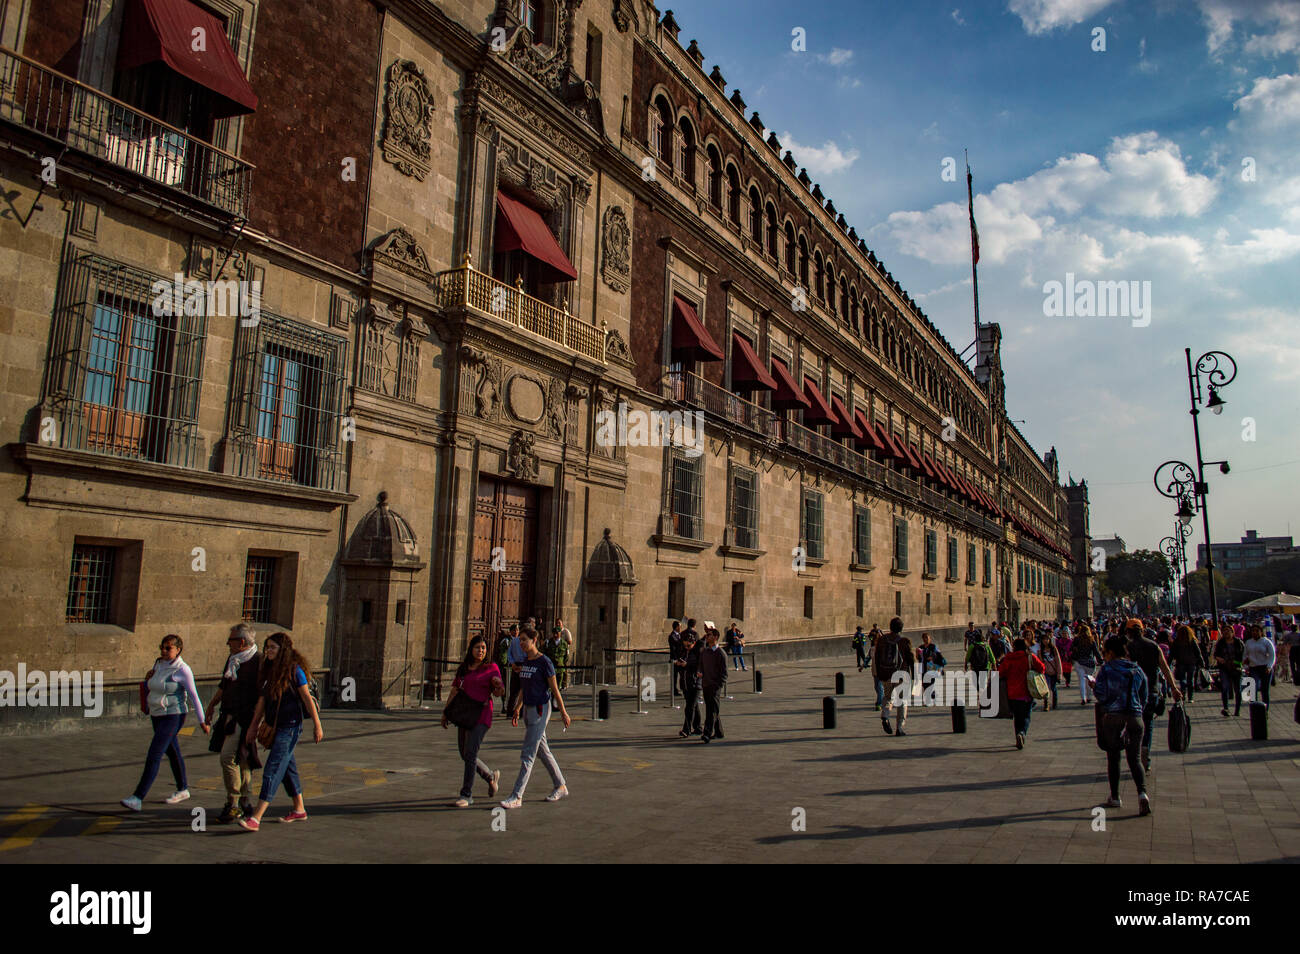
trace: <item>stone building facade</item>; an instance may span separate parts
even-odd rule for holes
[[[578,639],[577,663],[601,663],[607,649],[660,648],[670,615],[739,622],[755,643],[818,651],[824,641],[900,612],[912,629],[957,630],[969,619],[1066,616],[1076,561],[1054,451],[1040,458],[1006,419],[997,325],[983,325],[973,373],[742,100],[648,0],[323,0],[300,6],[245,0],[6,0],[0,6],[0,182],[11,199],[0,217],[0,325],[5,383],[0,400],[6,535],[0,550],[0,607],[11,622],[0,639],[0,668],[97,669],[127,689],[149,665],[162,634],[180,632],[196,674],[219,670],[227,627],[242,617],[290,634],[335,690],[351,678],[359,704],[409,705],[471,637],[527,616],[563,617]]]

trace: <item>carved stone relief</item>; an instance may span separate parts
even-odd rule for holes
[[[618,293],[625,293],[630,286],[630,229],[626,213],[619,205],[607,207],[602,220],[602,245],[601,268],[602,278],[608,286]]]
[[[430,169],[430,121],[433,110],[432,96],[426,77],[411,60],[396,60],[389,66],[385,96],[385,118],[383,139],[381,145],[384,158],[405,175],[424,180]]]
[[[371,250],[373,260],[428,282],[433,276],[426,254],[410,231],[403,227],[398,227],[377,241]]]
[[[418,387],[420,344],[429,334],[429,327],[414,316],[403,315],[403,306],[389,307],[382,302],[372,301],[367,303],[359,318],[361,342],[360,355],[359,384],[362,389],[409,402],[415,401]]]
[[[507,469],[519,479],[532,482],[537,480],[539,472],[539,461],[534,449],[534,436],[523,431],[518,431],[512,436],[507,456]]]
[[[607,333],[606,342],[606,359],[631,367],[635,364],[625,340],[617,330],[611,330]]]
[[[459,353],[466,372],[461,375],[461,390],[460,411],[488,421],[495,421],[499,419],[501,397],[503,361],[473,346],[463,345]]]

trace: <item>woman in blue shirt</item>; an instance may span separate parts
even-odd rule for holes
[[[1143,713],[1148,699],[1148,682],[1142,668],[1128,658],[1128,643],[1122,636],[1111,636],[1103,645],[1104,663],[1095,677],[1094,696],[1101,711],[1100,740],[1107,753],[1108,775],[1111,798],[1103,804],[1109,808],[1123,807],[1119,795],[1120,765],[1120,751],[1124,750],[1138,791],[1140,815],[1149,815],[1151,811],[1140,754],[1144,731]]]
[[[511,724],[516,727],[522,712],[525,722],[525,737],[521,752],[521,768],[510,797],[500,803],[507,809],[519,808],[535,762],[539,757],[556,787],[546,801],[555,803],[569,794],[564,777],[552,754],[545,733],[552,709],[552,700],[559,711],[565,730],[571,723],[556,681],[555,669],[551,661],[538,650],[536,632],[526,627],[520,634],[519,640],[525,659],[520,665],[521,697],[511,708]]]
[[[275,727],[275,735],[265,760],[259,802],[254,813],[239,820],[240,827],[256,832],[274,794],[282,781],[293,802],[292,810],[280,820],[286,823],[307,820],[294,753],[302,728],[304,713],[309,714],[314,726],[314,741],[320,743],[324,735],[318,711],[309,691],[310,667],[304,656],[294,648],[290,636],[282,631],[268,637],[265,643],[261,694],[246,736],[248,744],[254,744],[258,729],[264,718]]]

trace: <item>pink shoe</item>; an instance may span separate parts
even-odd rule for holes
[[[258,819],[251,817],[243,817],[238,820],[238,824],[245,830],[255,832],[260,829],[260,823]]]
[[[279,820],[284,823],[291,823],[299,821],[304,821],[308,819],[308,814],[304,811],[291,811]]]

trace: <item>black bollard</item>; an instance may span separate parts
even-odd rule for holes
[[[845,675],[841,672],[837,672],[835,675],[835,695],[841,695],[845,694]]]
[[[755,670],[754,675],[754,691],[757,695],[762,693],[762,674],[760,670]]]
[[[958,734],[962,734],[966,733],[966,714],[964,705],[955,704],[951,707],[952,729],[953,733]]]
[[[836,701],[834,697],[824,697],[823,702],[823,728],[828,729],[832,729],[836,728],[837,721],[836,710]]]
[[[598,718],[601,720],[608,720],[610,716],[610,698],[608,690],[603,689],[599,691],[598,700]]]
[[[1260,702],[1249,704],[1251,737],[1252,741],[1264,741],[1268,739],[1267,717],[1268,711],[1268,706]]]

